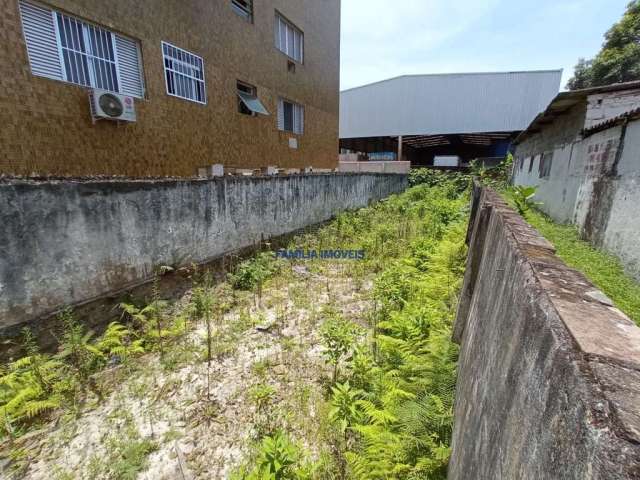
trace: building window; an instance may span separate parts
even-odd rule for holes
[[[238,111],[243,114],[254,116],[258,114],[269,115],[269,113],[257,97],[257,91],[254,86],[238,81],[237,83]]]
[[[206,104],[206,93],[204,71],[204,64],[202,58],[196,55],[174,46],[166,42],[162,42],[162,48],[167,92],[169,95],[203,104]]]
[[[278,49],[297,62],[302,63],[303,61],[304,39],[304,35],[301,30],[296,27],[291,23],[283,18],[280,14],[276,13],[275,26],[275,44]]]
[[[20,1],[20,11],[24,33],[32,74],[88,87],[107,90],[140,98],[144,97],[144,84],[142,75],[140,50],[138,42],[95,25],[31,2]]]
[[[553,154],[552,152],[547,152],[542,155],[540,162],[539,169],[539,178],[548,178],[550,175],[552,162]]]
[[[300,105],[281,98],[278,103],[278,129],[282,131],[292,132],[298,134],[303,134],[304,130],[304,107]]]
[[[232,7],[235,12],[239,15],[245,18],[250,21],[252,20],[253,16],[253,0],[231,0]]]

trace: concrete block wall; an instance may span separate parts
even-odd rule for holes
[[[553,246],[537,233],[494,192],[476,187],[468,236],[469,250],[466,273],[454,330],[454,339],[461,344],[454,418],[453,449],[448,476],[449,480],[509,480],[513,479],[576,480],[632,480],[640,475],[640,330],[580,273],[567,267],[554,254]]]
[[[149,279],[159,265],[179,266],[211,260],[226,253],[257,244],[262,239],[289,233],[327,220],[343,210],[362,207],[405,189],[407,185],[407,175],[377,174],[316,174],[275,177],[228,177],[204,180],[164,181],[0,181],[0,247],[0,330],[38,318],[64,306],[94,299]]]

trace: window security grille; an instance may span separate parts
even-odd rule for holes
[[[285,19],[280,15],[276,13],[275,26],[275,44],[277,48],[291,58],[300,63],[303,63],[304,34],[296,27]]]
[[[298,134],[304,134],[304,106],[280,98],[278,102],[278,129],[282,131],[286,131]]]
[[[235,12],[241,16],[251,20],[253,15],[253,4],[252,0],[231,0],[232,7]]]
[[[140,98],[144,96],[144,86],[141,68],[139,44],[135,41],[95,25],[31,2],[20,0],[20,10],[24,34],[32,73],[36,75],[89,87],[99,88]]]
[[[162,47],[167,93],[170,95],[199,103],[206,104],[206,92],[204,70],[204,64],[202,58],[196,55],[174,46],[166,42],[162,42]]]

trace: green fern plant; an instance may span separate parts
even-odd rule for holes
[[[75,319],[73,313],[70,309],[66,309],[57,317],[63,326],[63,332],[57,357],[71,366],[77,373],[82,383],[86,382],[91,374],[95,372],[104,362],[105,358],[101,350],[91,343],[93,335],[93,331],[85,331],[84,327]]]
[[[0,369],[0,420],[3,426],[3,434],[11,437],[16,436],[17,428],[27,425],[33,420],[43,414],[61,407],[69,393],[75,389],[75,385],[69,376],[68,368],[60,359],[40,353],[34,338],[29,329],[23,329],[24,339],[23,343],[26,355]]]
[[[111,322],[100,339],[96,344],[96,348],[110,359],[115,357],[125,364],[133,357],[145,353],[144,340],[136,337],[127,327],[117,322]]]

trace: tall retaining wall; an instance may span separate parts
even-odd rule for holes
[[[147,280],[159,265],[177,266],[209,261],[226,253],[257,244],[262,239],[289,233],[326,220],[343,210],[360,207],[406,189],[407,175],[363,174],[328,174],[279,177],[229,177],[208,180],[162,181],[0,181],[0,330],[39,318],[66,305],[87,301]]]
[[[472,214],[468,235],[469,251],[466,273],[454,331],[454,339],[461,344],[456,398],[452,456],[449,469],[449,480],[640,479],[640,330],[580,273],[569,268],[555,256],[553,246],[537,233],[494,192],[475,187]]]

